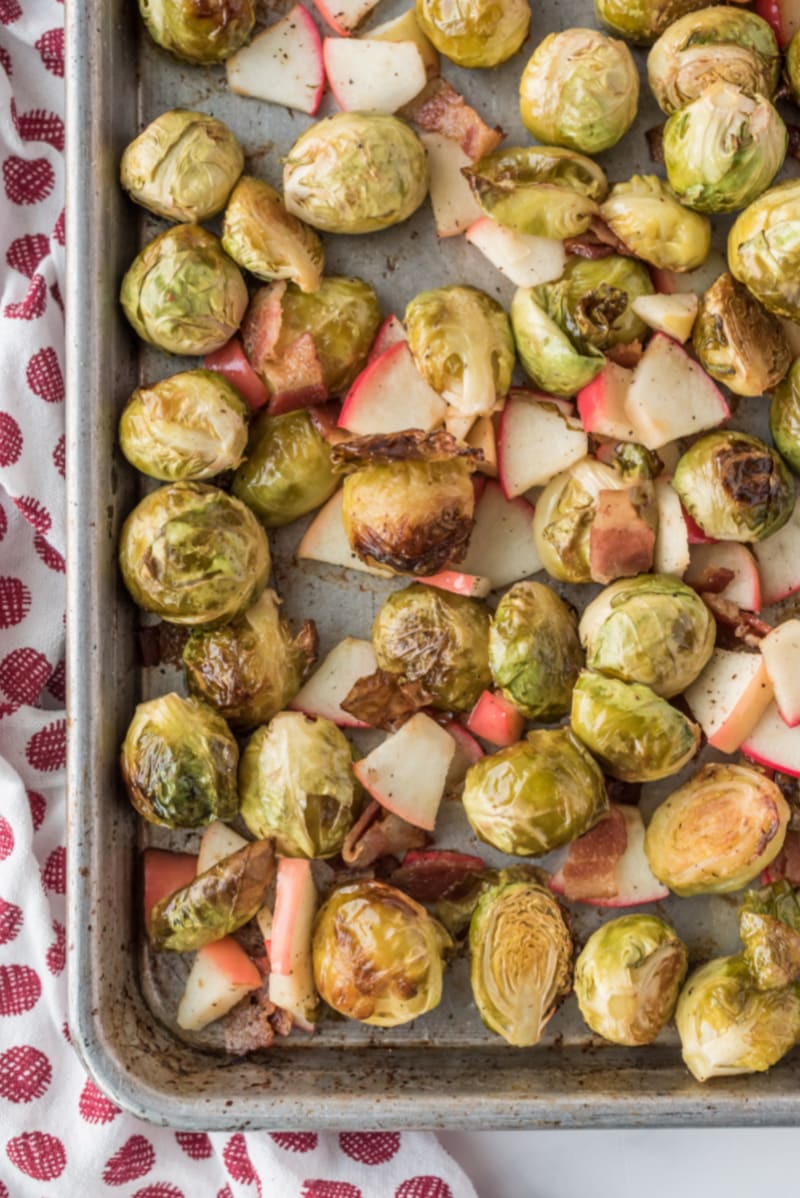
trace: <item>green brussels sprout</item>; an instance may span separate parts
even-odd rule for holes
[[[525,581],[513,585],[499,603],[492,621],[489,639],[489,661],[492,676],[506,698],[528,718],[548,722],[569,712],[571,691],[583,663],[575,613],[552,589],[537,582]]]
[[[800,474],[800,359],[795,359],[786,378],[776,387],[770,406],[770,429],[776,447],[782,457],[796,474]]]
[[[637,45],[648,45],[657,39],[672,23],[685,14],[704,8],[707,0],[594,0],[595,14],[601,22],[618,35]]]
[[[713,960],[693,972],[686,982],[676,1007],[676,1024],[681,1042],[683,1060],[696,1080],[704,1082],[712,1078],[765,1071],[778,1062],[795,1044],[800,1036],[800,987],[794,986],[763,992],[755,988],[747,965],[741,957],[732,956]]]
[[[274,856],[271,841],[258,841],[247,845],[233,854],[223,858],[208,870],[196,876],[188,885],[159,901],[151,911],[149,935],[154,949],[182,952],[193,951],[233,933],[254,918],[264,902],[274,875]]]
[[[140,252],[123,278],[120,299],[127,318],[138,335],[144,340],[170,353],[185,355],[206,355],[223,346],[238,329],[248,303],[247,288],[238,267],[225,254],[217,237],[194,224],[183,224],[172,227],[151,240]]]
[[[279,192],[262,180],[244,175],[233,189],[225,211],[222,236],[222,247],[238,265],[260,279],[293,281],[304,292],[318,291],[324,265],[324,253],[321,241],[315,232],[287,211]]]
[[[584,670],[578,679],[572,695],[571,725],[574,733],[599,761],[610,775],[623,781],[634,782],[654,781],[678,773],[698,751],[701,736],[699,727],[648,687],[638,683],[628,683]]]
[[[750,95],[774,96],[780,76],[780,53],[774,32],[766,20],[747,9],[722,5],[713,5],[681,17],[664,31],[650,51],[647,61],[648,82],[660,108],[669,115],[696,99],[711,85],[720,81],[728,83]]]
[[[715,539],[751,542],[763,540],[781,528],[791,516],[795,501],[795,484],[792,476],[778,454],[757,437],[738,431],[719,431],[705,434],[680,457],[671,483],[686,509],[704,532]]]
[[[393,1027],[413,1020],[438,1006],[442,994],[443,952],[453,945],[447,932],[421,905],[396,888],[382,882],[368,880],[337,888],[318,913],[313,931],[313,962],[315,982],[322,999],[342,1015],[376,1026]]]
[[[759,990],[779,989],[795,981],[800,975],[800,899],[796,890],[784,879],[746,893],[739,907],[739,931],[744,948],[743,957]]]
[[[646,832],[645,850],[652,871],[659,880],[679,895],[722,894],[737,890],[751,881],[777,856],[783,845],[790,814],[788,805],[776,784],[757,769],[748,765],[708,763],[656,809]]]
[[[569,924],[558,902],[545,887],[531,882],[519,881],[494,886],[480,899],[470,924],[470,974],[473,997],[484,1024],[512,1045],[525,1047],[535,1045],[541,1040],[545,1026],[571,988],[573,947]]]
[[[728,239],[728,262],[731,273],[741,282],[771,311],[796,321],[800,320],[800,180],[792,179],[771,188],[752,203],[737,218],[730,231]]]
[[[199,700],[171,693],[138,705],[126,733],[121,752],[121,768],[128,795],[137,812],[150,822],[172,828],[200,828],[216,819],[224,821],[234,818],[239,807],[236,776],[239,757],[237,744],[226,723],[215,710]]]
[[[708,218],[683,206],[665,181],[654,175],[634,175],[630,180],[616,184],[599,210],[602,218],[611,230],[631,252],[657,268],[675,271],[690,271],[702,265],[709,253],[711,242],[711,225]]]
[[[330,446],[317,429],[307,409],[298,409],[278,416],[270,416],[267,412],[261,413],[252,426],[246,459],[238,469],[233,481],[233,493],[253,510],[263,525],[268,528],[283,526],[317,508],[332,495],[338,484],[338,478],[331,467]]]
[[[266,534],[248,507],[214,487],[199,483],[182,482],[162,487],[146,496],[127,517],[120,536],[119,557],[123,580],[135,603],[170,623],[209,628],[221,626],[244,612],[263,590],[270,572],[270,552]]]
[[[792,354],[780,319],[766,310],[750,292],[729,273],[723,273],[709,288],[702,297],[693,330],[693,347],[702,366],[711,376],[724,384],[737,395],[758,396],[771,389],[785,377],[792,360]]]
[[[608,193],[608,184],[603,170],[589,158],[560,147],[529,146],[501,149],[487,155],[462,170],[481,209],[496,222],[524,233],[556,239],[578,236],[586,231],[599,210],[598,205]]]
[[[711,85],[695,100],[668,118],[663,131],[664,160],[670,185],[684,204],[701,212],[716,213],[735,211],[746,206],[768,188],[783,164],[788,142],[786,127],[773,105],[763,96],[752,97],[728,83],[720,82]]]
[[[510,387],[515,361],[514,343],[508,318],[499,303],[477,288],[463,285],[451,285],[419,293],[405,308],[405,321],[409,346],[419,369],[432,388],[441,394],[458,413],[467,416],[488,415],[500,397],[504,397]]]
[[[355,821],[360,803],[360,794],[352,770],[352,753],[349,743],[342,732],[328,720],[310,718],[299,712],[283,711],[251,736],[242,755],[239,774],[242,818],[250,831],[260,839],[273,838],[281,855],[310,858],[329,857],[340,852],[346,836]]]
[[[211,631],[193,630],[184,647],[183,658],[189,691],[211,704],[236,728],[249,728],[266,722],[285,708],[297,693],[316,661],[316,629],[310,621],[294,639],[285,621],[279,617],[279,597],[271,590],[265,589],[257,601],[242,614],[223,628]]]
[[[537,297],[538,288],[519,288],[514,295],[510,310],[511,324],[519,358],[525,371],[538,387],[549,394],[571,397],[588,384],[604,368],[605,360],[603,353],[590,345],[585,353],[580,352],[569,337],[547,313]]]
[[[687,949],[670,925],[655,915],[636,913],[613,919],[592,933],[577,960],[575,970],[575,992],[581,1014],[592,1031],[615,1044],[634,1046],[652,1043],[672,1017],[687,970]]]
[[[423,202],[428,191],[428,169],[425,149],[418,137],[408,125],[395,116],[372,113],[342,112],[325,118],[311,126],[296,140],[284,162],[283,185],[286,209],[315,228],[334,233],[349,234],[369,233],[387,228],[409,218]]]
[[[609,811],[604,777],[596,762],[570,728],[532,730],[523,741],[481,759],[468,770],[463,793],[463,805],[470,824],[480,839],[505,853],[520,856],[541,856],[577,838],[596,824]]]
[[[586,663],[591,670],[625,681],[643,684],[663,698],[670,698],[684,691],[704,669],[714,649],[716,629],[710,610],[694,589],[670,575],[646,574],[615,582],[601,592],[585,609],[579,624],[580,639],[586,651]]]
[[[800,39],[796,32],[791,40],[786,53],[785,62],[785,72],[792,97],[795,103],[800,103]]]
[[[636,118],[639,94],[639,75],[631,53],[626,45],[592,29],[573,28],[548,35],[539,45],[527,63],[520,82],[520,106],[522,121],[532,135],[545,144],[561,145],[583,153],[595,154],[614,146],[630,128]]]
[[[641,296],[652,295],[654,290],[649,272],[643,264],[629,257],[612,255],[596,260],[574,257],[570,258],[560,279],[533,288],[537,301],[547,314],[570,339],[573,345],[584,354],[594,349],[607,350],[617,345],[644,339],[648,333],[648,327],[632,310],[632,301]]]
[[[121,184],[135,202],[159,216],[179,222],[196,223],[209,219],[222,211],[234,186],[244,167],[244,154],[236,137],[223,122],[204,113],[183,109],[175,109],[164,113],[146,127],[126,148],[121,159]]]
[[[149,34],[157,44],[180,59],[199,64],[210,64],[223,61],[247,41],[255,24],[255,0],[176,0],[139,0],[139,9]]]
[[[490,68],[508,60],[518,51],[527,37],[531,18],[531,11],[527,0],[505,0],[500,6],[491,0],[430,0],[416,0],[416,16],[422,30],[438,51],[459,66],[467,68]]]
[[[379,610],[372,627],[372,639],[378,668],[421,684],[431,698],[431,705],[445,710],[470,711],[484,690],[492,683],[489,665],[489,640],[490,614],[485,604],[481,601],[420,584],[413,584],[388,596]]]
[[[127,460],[145,475],[164,481],[203,480],[237,467],[242,459],[248,438],[248,409],[237,390],[218,373],[197,369],[176,374],[152,385],[136,388],[121,415],[119,430],[120,447]]]

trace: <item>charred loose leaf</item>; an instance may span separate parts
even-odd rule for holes
[[[371,675],[358,679],[340,705],[344,710],[370,726],[391,732],[397,730],[416,712],[430,705],[432,697],[419,681],[408,681],[400,675],[379,670]]]

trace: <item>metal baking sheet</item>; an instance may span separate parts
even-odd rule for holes
[[[178,1033],[173,1020],[186,963],[174,954],[151,955],[138,939],[137,853],[144,843],[192,847],[192,837],[141,827],[122,790],[117,770],[118,748],[137,700],[171,687],[174,678],[136,667],[136,617],[117,576],[115,548],[121,522],[138,497],[139,483],[114,446],[118,413],[135,384],[170,374],[182,364],[139,343],[124,323],[117,301],[120,278],[142,243],[164,226],[126,201],[116,182],[121,150],[146,122],[171,106],[198,108],[223,118],[239,136],[248,156],[248,171],[280,184],[280,157],[310,121],[299,114],[228,94],[222,69],[193,68],[176,63],[153,46],[142,30],[133,0],[90,0],[68,6],[68,294],[69,710],[70,1016],[73,1039],[97,1083],[119,1104],[144,1118],[184,1128],[487,1128],[783,1124],[800,1122],[800,1060],[797,1053],[767,1075],[696,1085],[682,1065],[673,1029],[647,1050],[620,1049],[590,1036],[571,998],[552,1019],[542,1046],[512,1050],[484,1029],[471,1002],[465,960],[449,968],[442,1006],[409,1026],[381,1031],[353,1023],[330,1023],[312,1038],[293,1036],[260,1055],[238,1061],[220,1055],[217,1028],[192,1036]],[[455,281],[475,283],[508,304],[513,289],[461,237],[438,243],[427,203],[410,222],[367,238],[325,237],[329,272],[360,274],[376,286],[385,312],[398,311],[420,289]],[[276,584],[290,616],[316,619],[324,653],[345,634],[367,635],[375,610],[398,584],[311,563],[298,567],[291,558],[306,522],[272,535]],[[595,24],[589,0],[542,0],[534,6],[532,35],[517,58],[494,72],[462,72],[444,63],[445,74],[486,117],[508,131],[507,144],[528,144],[518,116],[517,82],[531,48],[550,30]],[[695,961],[732,949],[736,941],[732,899],[673,900],[659,906],[685,938]],[[644,131],[662,119],[644,86],[639,120],[620,148],[599,158],[612,180],[651,170]],[[450,803],[439,823],[436,840],[451,847],[477,848],[458,803]],[[765,404],[740,400],[736,422],[763,431]],[[576,906],[574,913],[579,939],[611,915]],[[405,9],[409,0],[383,0],[377,21]],[[649,807],[674,783],[672,779],[647,793]]]

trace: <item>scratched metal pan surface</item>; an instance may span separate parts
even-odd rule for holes
[[[121,522],[138,497],[140,483],[116,451],[115,434],[119,410],[137,382],[166,376],[181,365],[141,345],[124,323],[116,300],[121,276],[141,245],[164,226],[127,202],[116,183],[121,150],[146,122],[172,106],[196,107],[227,120],[246,148],[250,171],[279,184],[281,156],[310,121],[280,108],[232,96],[226,90],[223,70],[182,66],[154,48],[142,30],[134,0],[88,0],[68,6],[68,312],[69,678],[70,1016],[73,1040],[98,1084],[120,1105],[147,1119],[184,1128],[486,1128],[782,1124],[800,1122],[800,1062],[796,1053],[769,1074],[697,1086],[682,1066],[674,1029],[646,1050],[619,1049],[591,1038],[571,998],[551,1021],[542,1046],[513,1050],[484,1029],[471,1002],[466,961],[451,966],[441,1007],[410,1026],[383,1031],[352,1023],[328,1023],[314,1038],[291,1037],[260,1056],[235,1060],[221,1054],[218,1028],[188,1037],[173,1025],[186,964],[181,956],[149,954],[140,939],[136,860],[145,843],[193,848],[193,838],[140,827],[123,792],[117,770],[118,749],[136,702],[173,686],[174,678],[136,665],[137,617],[117,578],[115,547]],[[459,280],[474,283],[508,302],[511,290],[462,238],[438,243],[427,203],[409,223],[367,238],[326,238],[329,271],[359,274],[376,285],[385,312],[398,311],[420,289]],[[290,616],[317,620],[323,653],[345,634],[367,635],[376,609],[395,583],[291,559],[303,528],[297,524],[273,537],[276,582]],[[492,73],[445,71],[488,120],[508,130],[508,144],[527,144],[518,116],[517,83],[526,58],[546,31],[595,23],[589,0],[540,0],[534,6],[533,35],[516,59]],[[735,917],[730,899],[673,900],[662,905],[698,960],[735,947]],[[644,87],[640,118],[622,147],[600,159],[612,179],[651,169],[644,132],[660,118]],[[440,824],[439,843],[492,855],[474,843],[458,803],[450,803]],[[764,401],[742,401],[740,423],[763,432]],[[584,907],[573,912],[579,940],[608,917]],[[409,0],[384,0],[381,21],[406,7]],[[664,783],[644,800],[650,807],[664,792]]]

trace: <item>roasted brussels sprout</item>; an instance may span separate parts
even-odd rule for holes
[[[792,97],[796,104],[800,102],[800,38],[796,32],[792,38],[786,53],[785,62],[785,71]]]
[[[237,467],[242,460],[248,436],[248,409],[237,390],[218,373],[199,369],[179,373],[149,386],[141,387],[134,391],[121,416],[119,430],[120,447],[127,460],[142,473],[163,481],[202,480]]]
[[[685,508],[704,532],[715,539],[748,542],[764,540],[785,524],[793,511],[795,500],[795,484],[792,476],[777,453],[757,437],[739,431],[706,433],[679,458],[672,482]]]
[[[470,973],[473,997],[484,1024],[512,1045],[525,1047],[537,1044],[541,1039],[545,1026],[571,988],[573,948],[569,924],[558,902],[546,888],[535,883],[521,881],[501,884],[492,888],[480,899],[470,924]]]
[[[262,180],[246,175],[235,185],[225,210],[222,237],[223,248],[238,265],[260,279],[293,281],[304,292],[318,291],[324,265],[324,253],[321,241],[315,232],[287,211],[279,192]]]
[[[548,722],[569,712],[571,691],[583,663],[575,613],[552,589],[537,582],[525,581],[514,585],[500,601],[492,621],[489,639],[489,662],[493,678],[505,696],[528,718]]]
[[[773,187],[751,203],[747,209],[739,215],[730,231],[728,239],[728,262],[731,273],[741,282],[771,311],[796,321],[800,320],[800,180],[792,179]]]
[[[317,508],[332,495],[338,484],[338,478],[331,467],[330,446],[315,426],[307,409],[299,409],[277,416],[261,413],[252,427],[245,461],[238,469],[233,482],[233,493],[253,510],[266,528],[283,526]]]
[[[405,589],[392,593],[382,605],[373,624],[372,639],[379,668],[420,683],[431,698],[432,706],[448,710],[469,711],[491,681],[488,657],[490,613],[483,602],[420,584],[413,584]]]
[[[521,856],[543,855],[583,834],[603,817],[609,809],[603,773],[590,754],[568,728],[531,731],[523,741],[481,759],[467,771],[463,796],[463,805],[470,824],[481,840],[506,853]]]
[[[588,668],[624,681],[643,684],[663,698],[670,698],[684,691],[702,671],[714,649],[716,629],[710,610],[694,589],[670,575],[645,575],[617,581],[605,589],[586,607],[580,621],[579,630]]]
[[[613,919],[592,933],[577,960],[575,970],[575,992],[581,1013],[592,1031],[613,1043],[630,1046],[648,1044],[654,1041],[672,1017],[687,970],[687,951],[682,941],[667,923],[654,915],[637,913]]]
[[[148,494],[127,517],[120,536],[119,559],[124,582],[135,603],[171,623],[208,628],[222,626],[243,612],[261,594],[270,573],[270,553],[266,535],[252,512],[243,504],[216,488],[202,483],[175,483]]]
[[[683,206],[665,181],[654,175],[634,175],[630,180],[615,184],[600,210],[603,220],[631,252],[657,268],[678,271],[692,270],[703,264],[709,252],[711,241],[711,225],[708,218]]]
[[[585,353],[576,348],[571,339],[547,313],[537,297],[538,288],[518,288],[513,298],[510,311],[512,329],[519,358],[525,371],[538,387],[547,393],[559,396],[572,396],[589,383],[604,367],[605,359],[603,353],[590,345]]]
[[[284,199],[288,211],[314,227],[331,233],[356,234],[377,231],[406,220],[422,204],[428,190],[428,173],[425,149],[417,136],[407,124],[392,115],[343,112],[325,118],[311,126],[296,140],[284,162]]]
[[[796,474],[800,474],[800,359],[796,359],[792,365],[787,376],[774,392],[770,408],[770,430],[776,447],[782,457]]]
[[[223,122],[204,113],[181,109],[174,109],[164,113],[146,127],[125,149],[121,162],[121,184],[135,202],[165,219],[183,222],[202,222],[222,211],[232,190],[244,167],[244,154],[235,136]]]
[[[431,904],[432,912],[452,936],[459,937],[468,930],[470,922],[479,901],[490,889],[511,883],[534,883],[545,888],[549,876],[546,871],[526,862],[499,869],[489,869],[469,874],[462,885],[455,894],[448,893]]]
[[[514,343],[508,318],[499,303],[477,288],[463,285],[452,285],[419,293],[406,307],[405,322],[410,349],[421,372],[432,388],[441,394],[456,411],[465,416],[488,415],[500,397],[504,397],[509,388],[515,362]]]
[[[761,95],[771,99],[777,87],[780,73],[780,56],[776,38],[771,26],[760,16],[743,8],[724,5],[713,5],[684,16],[668,26],[652,48],[647,58],[647,71],[650,87],[661,109],[669,115],[697,98],[712,84],[722,81],[730,84],[750,95]]]
[[[416,15],[421,28],[436,48],[458,66],[469,68],[489,68],[506,61],[520,49],[527,35],[531,18],[531,11],[527,0],[505,0],[499,5],[489,0],[472,0],[456,3],[451,0],[416,0]]]
[[[237,266],[224,253],[217,237],[196,225],[184,224],[169,229],[156,237],[141,250],[124,277],[120,297],[125,314],[136,332],[142,339],[168,352],[184,355],[206,355],[225,344],[238,329],[247,305],[248,295],[244,280]]]
[[[607,196],[608,184],[603,170],[590,159],[565,148],[532,146],[501,149],[487,155],[462,170],[478,203],[484,212],[498,223],[532,235],[560,239],[578,236],[587,230],[591,221],[598,213],[598,204]]]
[[[575,734],[601,763],[608,774],[623,781],[634,782],[654,781],[675,774],[693,757],[700,745],[700,729],[681,712],[646,686],[584,671],[575,685],[572,698],[571,725]]]
[[[239,774],[242,818],[255,837],[274,838],[277,850],[281,855],[312,858],[333,856],[341,850],[344,840],[358,813],[360,794],[353,775],[351,748],[343,733],[327,719],[312,719],[299,712],[285,711],[275,716],[268,725],[260,728],[251,736],[242,755]]]
[[[632,0],[595,0],[595,13],[599,20],[614,32],[635,44],[647,45],[653,42],[673,22],[687,13],[694,12],[705,7],[706,0]]]
[[[655,876],[677,894],[687,896],[704,893],[721,894],[740,889],[758,875],[780,853],[791,812],[777,785],[754,767],[732,764],[708,763],[658,807],[647,829],[645,840],[645,851]]]
[[[793,358],[779,318],[766,310],[752,294],[729,273],[723,273],[702,296],[693,331],[693,345],[696,355],[706,371],[736,394],[746,396],[757,396],[773,388],[786,374]]]
[[[239,757],[237,744],[226,723],[216,711],[198,700],[171,693],[138,705],[123,742],[121,753],[121,768],[127,791],[134,808],[149,822],[173,828],[192,828],[204,826],[215,819],[230,820],[237,814],[238,802],[236,774]]]
[[[628,257],[611,255],[597,260],[571,257],[560,279],[534,288],[536,298],[547,314],[570,339],[575,347],[585,353],[592,349],[607,350],[618,344],[631,342],[646,337],[649,328],[633,311],[631,305],[637,297],[653,294],[654,289],[648,270],[643,264]]]
[[[690,975],[676,1006],[676,1023],[681,1042],[683,1060],[694,1077],[701,1082],[717,1077],[765,1071],[778,1062],[795,1044],[800,1036],[800,988],[794,985],[764,992],[756,989],[746,963],[741,957],[731,956],[710,961]]]
[[[254,917],[263,903],[274,875],[274,856],[271,841],[251,843],[219,861],[208,870],[200,874],[186,886],[161,900],[153,908],[150,919],[149,936],[154,949],[184,952],[193,951],[233,933]]]
[[[583,153],[595,154],[614,146],[629,129],[636,117],[639,94],[639,75],[631,53],[625,44],[592,29],[573,28],[548,35],[538,46],[529,60],[520,80],[520,105],[522,121],[534,137],[546,144],[561,145]]]
[[[437,1007],[442,995],[443,953],[452,943],[447,932],[421,905],[394,887],[380,881],[364,881],[338,888],[318,912],[314,928],[313,941],[314,978],[321,997],[335,1010],[348,1017],[374,1026],[391,1027],[408,1022]]]
[[[156,43],[177,57],[197,64],[208,64],[223,61],[248,40],[255,23],[255,0],[186,0],[139,0],[140,11],[150,35]]]
[[[306,624],[294,639],[286,623],[280,618],[278,596],[271,590],[265,589],[257,601],[241,615],[223,628],[212,631],[194,630],[183,649],[183,661],[190,691],[215,707],[235,728],[248,728],[268,721],[285,707],[297,693],[316,660],[316,631],[313,623]]]
[[[787,148],[787,130],[777,111],[764,96],[752,97],[728,83],[720,82],[711,85],[695,100],[668,118],[663,131],[664,157],[669,183],[682,202],[698,211],[713,213],[730,212],[745,207],[768,187],[782,166]]]
[[[797,891],[784,879],[746,893],[739,908],[739,931],[744,948],[743,957],[759,990],[778,989],[795,981],[800,975],[800,901]]]

